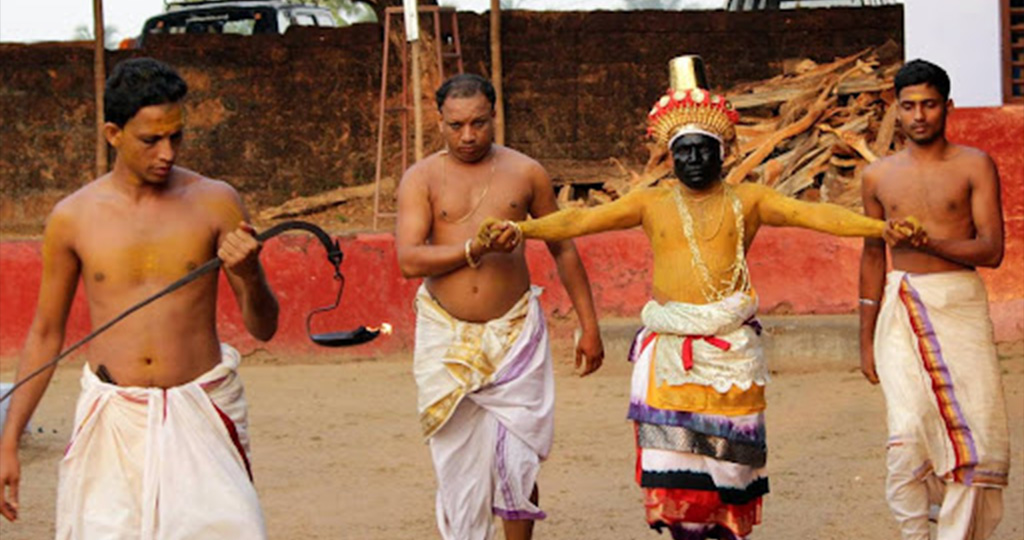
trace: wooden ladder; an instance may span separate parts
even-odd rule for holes
[[[405,37],[404,27],[396,24],[404,19],[404,9],[400,7],[389,7],[385,9],[384,32],[384,43],[382,63],[375,179],[373,229],[377,231],[380,218],[395,217],[396,212],[382,212],[380,203],[382,175],[383,171],[386,116],[396,113],[400,116],[401,128],[401,141],[402,173],[409,167],[409,119],[413,109],[409,77],[410,47]],[[440,79],[445,80],[444,66],[446,61],[454,61],[457,66],[457,73],[463,73],[463,62],[459,35],[457,14],[453,7],[419,6],[417,10],[421,18],[429,18],[433,20],[433,31],[436,48],[436,57]],[[390,32],[393,24],[398,28],[402,28],[403,37],[400,41],[399,54],[401,58],[401,90],[402,102],[400,106],[387,107],[390,45]],[[450,32],[452,43],[446,47],[443,38]]]

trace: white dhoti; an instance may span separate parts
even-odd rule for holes
[[[887,498],[905,540],[928,539],[928,502],[942,503],[938,519],[938,539],[979,540],[990,536],[1002,515],[1001,489],[1007,484],[1009,463],[1008,429],[1003,390],[984,286],[975,271],[965,271],[915,275],[896,271],[888,274],[886,289],[876,326],[875,351],[876,367],[887,403],[887,423],[889,428]]]
[[[438,481],[437,512],[438,527],[445,540],[477,540],[494,538],[495,530],[493,515],[512,520],[545,518],[544,513],[529,499],[535,484],[541,461],[548,457],[553,437],[554,384],[546,326],[537,297],[541,289],[534,287],[502,317],[485,323],[471,323],[452,318],[422,286],[416,297],[417,320],[414,372],[418,388],[418,407],[424,435],[428,438]]]
[[[73,435],[60,466],[57,511],[57,539],[100,539],[266,539],[264,521],[249,469],[247,415],[242,383],[237,372],[241,357],[233,348],[222,345],[222,362],[190,383],[169,389],[114,386],[101,381],[85,366],[81,381],[82,391],[77,404]]]

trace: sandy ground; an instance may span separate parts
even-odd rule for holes
[[[415,390],[407,356],[394,356],[372,361],[312,365],[294,357],[252,361],[242,370],[250,402],[255,475],[272,539],[438,539],[434,526],[434,479],[427,448],[420,439],[415,411]],[[885,427],[882,394],[853,370],[806,373],[777,373],[769,387],[768,434],[772,493],[766,497],[764,523],[755,530],[756,539],[898,539],[883,497]],[[625,420],[629,367],[624,360],[626,340],[607,343],[609,358],[600,372],[583,380],[570,375],[566,343],[556,345],[557,378],[556,443],[540,479],[541,502],[550,517],[537,526],[536,539],[663,539],[644,525],[640,491],[633,481],[634,460],[631,425]],[[33,431],[23,446],[22,520],[18,524],[0,523],[2,540],[52,538],[57,462],[67,441],[77,388],[78,364],[59,371],[34,420]],[[1011,482],[1005,498],[1005,518],[996,533],[996,539],[1024,539],[1024,356],[1019,347],[1002,361],[1010,419],[1012,454]]]

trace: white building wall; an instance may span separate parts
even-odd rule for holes
[[[985,107],[1002,105],[1001,43],[1000,0],[903,0],[905,50],[906,60],[921,58],[938,64],[948,72],[952,81],[951,96],[959,107]]]

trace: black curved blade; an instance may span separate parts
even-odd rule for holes
[[[315,334],[310,335],[311,340],[318,345],[326,347],[342,347],[362,344],[371,341],[380,335],[380,330],[369,330],[365,326],[361,326],[353,330]]]

